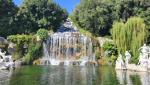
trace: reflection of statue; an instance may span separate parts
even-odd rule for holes
[[[116,76],[118,81],[120,85],[125,85],[126,81],[125,82],[126,78],[126,71],[120,70],[116,70]]]
[[[131,54],[127,51],[125,53],[126,59],[125,60],[127,66],[129,62],[129,61],[131,58]]]
[[[119,69],[126,69],[124,61],[121,54],[119,54],[119,56],[116,61],[116,67],[114,68]]]
[[[116,72],[116,76],[119,82],[119,85],[136,85],[140,84],[138,85],[150,85],[150,81],[149,78],[150,80],[149,76],[150,76],[149,72],[139,72],[129,71],[125,71],[117,70]],[[136,79],[137,82],[138,80],[138,84],[137,84],[136,84],[134,80]],[[133,76],[137,76],[134,78],[133,77]]]

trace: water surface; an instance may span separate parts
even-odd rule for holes
[[[146,72],[141,72],[123,71],[117,71],[113,68],[115,67],[103,66],[96,67],[90,66],[85,67],[79,66],[22,66],[22,67],[17,69],[13,71],[0,71],[0,85],[150,85],[150,73]]]

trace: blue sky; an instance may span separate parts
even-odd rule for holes
[[[61,7],[67,9],[68,12],[71,13],[72,13],[72,12],[75,7],[80,1],[81,0],[54,0],[54,2],[58,3]],[[16,5],[20,5],[22,0],[13,0]]]

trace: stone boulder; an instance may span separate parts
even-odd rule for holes
[[[9,42],[8,49],[7,48],[8,53],[12,55],[16,50],[16,44],[15,44],[11,42]]]
[[[5,38],[1,37],[0,38],[0,48],[3,48],[7,46],[8,44],[8,42]]]

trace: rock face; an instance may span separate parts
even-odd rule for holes
[[[2,52],[0,48],[0,69],[9,69],[14,67],[14,61],[13,63],[12,56],[10,55],[6,55],[5,56],[6,52]]]
[[[2,37],[0,37],[0,48],[4,48],[8,50],[6,51],[10,54],[13,54],[16,50],[16,44],[15,44],[11,42],[10,42],[4,38]]]
[[[7,48],[8,53],[12,55],[16,50],[16,44],[15,44],[11,42],[9,42],[8,49]]]
[[[58,28],[57,32],[77,32],[77,29],[74,25],[73,27],[73,22],[70,21],[70,19],[67,19],[65,23],[60,27]]]
[[[13,43],[6,40],[5,38],[1,37],[0,38],[0,70],[4,70],[2,69],[6,70],[4,69],[9,69],[17,67],[21,65],[21,61],[18,60],[14,62],[11,55],[16,51],[16,44]],[[7,49],[7,54],[11,54],[10,55],[6,55],[6,51],[3,52],[2,49],[6,49],[5,50]]]
[[[2,48],[6,46],[7,44],[8,46],[8,42],[5,38],[1,37],[0,38],[0,47]]]

